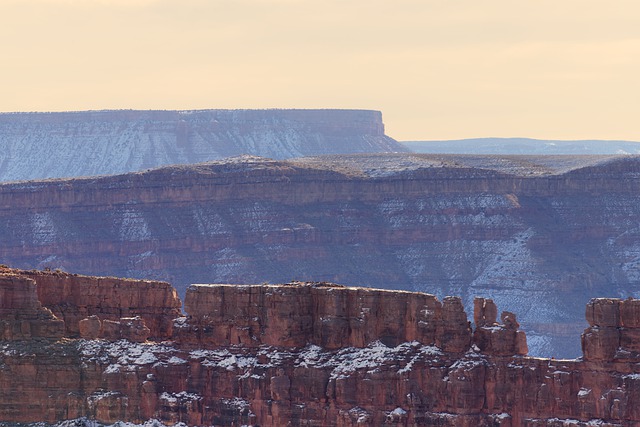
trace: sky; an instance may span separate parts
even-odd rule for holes
[[[382,110],[387,134],[399,140],[433,140],[484,137],[525,137],[549,139],[609,139],[640,140],[640,3],[636,0],[457,0],[0,0],[0,112],[117,109],[295,108],[345,108]]]

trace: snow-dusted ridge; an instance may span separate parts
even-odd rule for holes
[[[270,110],[215,110],[157,111],[114,110],[50,113],[0,113],[0,181],[16,181],[37,179],[118,174],[171,164],[190,164],[244,154],[250,154],[277,159],[334,153],[380,152],[407,151],[404,147],[384,134],[381,112],[365,110],[299,110],[274,109]]]

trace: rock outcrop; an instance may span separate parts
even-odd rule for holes
[[[22,113],[0,114],[0,181],[7,181],[114,174],[137,171],[169,164],[190,164],[247,154],[279,159],[324,154],[391,152],[403,152],[408,150],[385,134],[381,112],[362,110],[272,110],[133,111],[97,111],[50,113]]]
[[[494,157],[395,155],[323,157],[283,161],[244,157],[194,166],[179,166],[120,176],[0,185],[0,262],[24,268],[57,268],[86,274],[158,279],[173,282],[183,297],[188,284],[207,282],[228,283],[287,282],[293,280],[310,280],[430,292],[440,297],[458,294],[469,312],[475,295],[493,299],[502,309],[519,314],[518,320],[527,332],[532,355],[579,356],[584,305],[594,296],[640,296],[640,251],[637,226],[640,221],[640,160],[636,157]]]
[[[593,361],[636,360],[640,359],[640,300],[630,298],[625,300],[604,298],[598,298],[590,301],[586,309],[586,317],[590,327],[582,334],[582,346],[585,360]]]
[[[42,306],[37,295],[35,281],[21,275],[9,273],[0,275],[0,340],[6,341],[39,338],[60,338],[64,336],[64,322],[54,316],[50,309]]]
[[[175,310],[176,299],[166,298],[166,289],[155,282],[110,279],[101,283],[102,295],[113,294],[111,302],[79,322],[79,337],[38,300],[48,289],[68,283],[69,276],[89,282],[100,279],[56,273],[4,269],[0,271],[1,321],[19,334],[3,334],[0,338],[0,421],[12,423],[57,422],[86,416],[92,423],[139,422],[153,418],[168,424],[232,426],[249,425],[271,426],[296,425],[349,426],[373,425],[412,426],[591,426],[620,427],[640,424],[640,355],[634,333],[640,329],[639,300],[594,299],[587,308],[588,327],[583,336],[585,360],[542,359],[525,356],[526,340],[513,313],[503,312],[499,324],[496,305],[489,299],[475,299],[473,335],[459,298],[448,298],[441,302],[428,294],[346,287],[325,283],[294,282],[282,285],[193,285],[187,293],[185,316]],[[119,289],[137,286],[144,290],[158,317],[169,318],[175,324],[165,341],[145,340],[143,317],[111,320],[116,303],[133,312],[137,309]],[[49,322],[50,328],[33,329],[27,321]],[[78,287],[78,292],[94,292],[93,287]],[[612,328],[605,335],[597,335],[605,328]],[[149,327],[149,335],[161,335]]]
[[[156,340],[169,339],[172,335],[173,320],[181,314],[181,301],[174,287],[165,282],[125,279],[110,277],[92,277],[56,271],[18,270],[0,266],[0,280],[9,281],[1,286],[2,309],[21,317],[28,316],[43,316],[43,312],[64,327],[63,331],[57,336],[97,338],[102,337],[114,339],[121,338],[131,339],[135,335],[146,335],[142,341],[149,337]]]
[[[287,285],[261,285],[251,286],[229,285],[193,285],[187,289],[185,307],[190,320],[175,333],[178,341],[204,348],[226,345],[239,345],[247,347],[271,346],[300,347],[311,344],[330,350],[336,350],[348,347],[365,347],[368,343],[379,341],[392,348],[405,342],[417,341],[427,345],[435,345],[447,352],[462,352],[469,348],[472,333],[460,298],[448,297],[441,303],[434,295],[361,288],[350,288],[322,283],[308,284],[295,282]]]
[[[520,326],[516,319],[516,314],[504,311],[501,316],[502,325],[497,323],[497,308],[492,299],[476,298],[474,301],[474,321],[476,325],[473,338],[475,343],[481,351],[489,352],[491,354],[508,356],[516,354],[519,355],[524,355],[528,354],[528,350],[525,332],[519,329]]]

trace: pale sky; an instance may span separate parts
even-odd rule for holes
[[[109,109],[302,108],[357,108],[382,110],[388,135],[400,140],[419,140],[498,136],[558,139],[640,139],[640,1],[634,0],[333,0],[0,0],[0,111],[51,111]]]

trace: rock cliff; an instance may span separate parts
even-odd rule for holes
[[[640,333],[640,300],[593,299],[586,308],[589,325],[583,335],[584,359],[563,360],[526,357],[526,340],[513,313],[503,312],[498,323],[496,303],[485,298],[475,300],[473,329],[458,298],[449,297],[441,301],[429,294],[347,287],[324,283],[294,282],[282,285],[194,285],[187,290],[184,316],[175,308],[180,302],[166,283],[99,278],[59,273],[4,269],[0,270],[0,320],[5,330],[20,331],[15,335],[3,333],[0,342],[0,421],[7,423],[52,423],[83,417],[92,423],[139,422],[153,418],[168,424],[232,426],[249,425],[272,426],[295,425],[340,426],[380,425],[403,426],[630,426],[640,424],[640,411],[635,403],[640,397],[640,347],[636,338]],[[76,288],[77,299],[69,303],[70,312],[77,313],[98,289],[90,284],[100,283],[99,298],[105,301],[80,321],[79,333],[64,323],[76,323],[77,315],[60,318],[41,296],[72,284],[88,283]],[[146,340],[134,333],[148,322],[138,310],[157,312],[155,324],[149,324],[149,335],[163,338]],[[95,339],[96,323],[118,323],[120,333]],[[131,296],[132,288],[139,288],[148,297],[142,307]],[[169,320],[173,325],[170,331],[156,328]],[[122,314],[140,316],[116,318],[119,307]]]
[[[516,313],[529,338],[530,354],[577,357],[584,305],[593,297],[640,297],[638,226],[640,219],[640,158],[627,156],[591,157],[503,157],[386,154],[305,158],[282,162],[247,156],[192,166],[179,166],[110,177],[16,183],[0,185],[0,261],[23,268],[58,268],[79,273],[165,280],[174,283],[183,297],[188,284],[213,281],[223,283],[280,283],[295,280],[331,281],[353,285],[429,292],[438,296],[459,295],[470,312],[475,295],[492,299],[503,309]]]
[[[304,156],[337,153],[400,152],[408,150],[385,134],[380,112],[361,110],[275,110],[134,111],[95,111],[56,113],[22,113],[0,114],[0,181],[6,181],[113,174],[135,171],[171,164],[190,164],[245,154],[256,155],[279,159]]]

